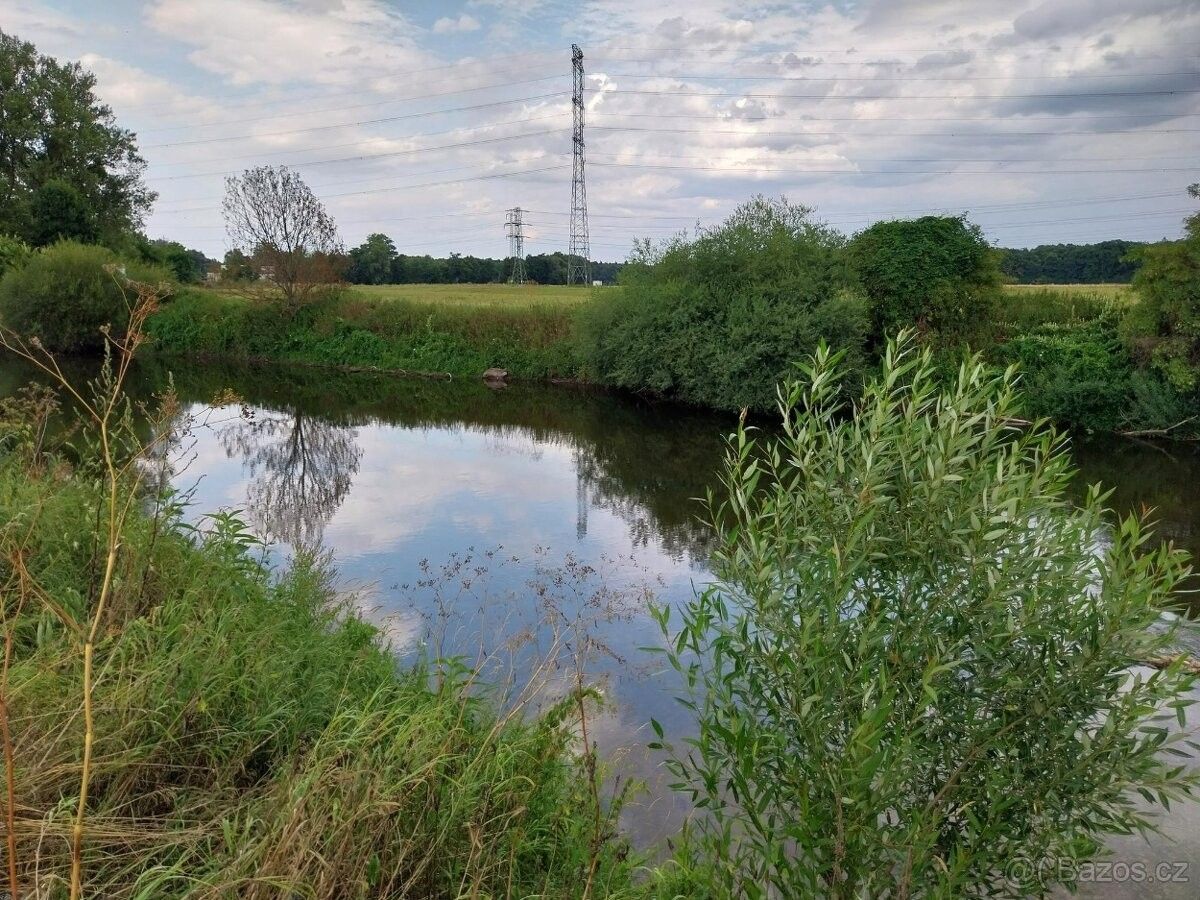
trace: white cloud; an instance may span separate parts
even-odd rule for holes
[[[262,163],[293,163],[326,201],[351,245],[382,229],[406,252],[503,254],[502,210],[517,204],[547,212],[531,225],[530,253],[565,247],[571,152],[567,46],[582,44],[588,77],[588,179],[594,258],[623,258],[635,236],[668,234],[700,219],[714,224],[750,193],[788,194],[849,231],[897,210],[971,209],[999,242],[1177,235],[1179,215],[1151,220],[1146,213],[1177,208],[1182,196],[1114,206],[1057,206],[1038,213],[988,212],[990,204],[1181,190],[1197,173],[1161,173],[1161,168],[1186,166],[1198,107],[1183,76],[1151,79],[1144,73],[1186,69],[1184,41],[1200,39],[1200,8],[1187,0],[1101,1],[871,0],[850,6],[781,4],[770,0],[692,0],[682,10],[637,0],[585,0],[569,12],[540,0],[476,0],[439,9],[444,17],[426,28],[413,25],[402,5],[382,0],[149,0],[142,22],[167,39],[150,53],[118,6],[74,16],[47,14],[28,0],[0,0],[0,22],[61,57],[84,59],[121,121],[139,133],[160,200],[151,231],[221,253],[220,173]],[[1127,212],[1143,216],[1025,230],[1014,223]],[[994,99],[981,96],[1063,91],[1113,92],[1113,97]],[[435,56],[433,34],[455,35],[463,56],[448,60]],[[503,29],[522,36],[529,56],[514,62]],[[1063,170],[1055,179],[1026,171],[1040,167]],[[1108,166],[1148,173],[1088,173]],[[1143,126],[1163,133],[1121,134]]]
[[[401,13],[378,0],[349,0],[321,5],[263,0],[211,0],[203,5],[186,0],[155,0],[146,9],[146,19],[156,31],[194,48],[187,57],[197,67],[212,72],[237,85],[306,83],[354,85],[386,73],[432,65],[433,57],[415,44],[417,31]]]
[[[440,34],[457,33],[475,31],[481,27],[479,20],[465,12],[456,18],[443,17],[438,19],[433,26],[433,32]]]
[[[76,38],[87,34],[86,23],[46,8],[44,4],[23,0],[0,0],[0,25],[6,33],[37,44],[42,52],[52,49],[46,45],[62,39]]]

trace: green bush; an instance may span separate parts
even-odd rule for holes
[[[850,257],[871,303],[873,335],[877,342],[901,328],[914,327],[952,343],[966,339],[980,325],[989,319],[1001,289],[998,254],[988,245],[979,227],[960,217],[925,216],[917,219],[879,222],[854,237],[850,244]]]
[[[46,348],[58,352],[80,352],[95,351],[103,346],[102,326],[111,325],[115,334],[122,333],[128,314],[127,288],[123,288],[123,278],[152,283],[169,281],[169,275],[165,270],[145,265],[125,265],[125,275],[112,268],[122,265],[112,252],[102,247],[62,241],[35,254],[23,267],[8,272],[0,282],[0,318],[6,326],[23,335],[38,338]]]
[[[667,395],[719,408],[769,408],[780,380],[822,339],[848,350],[848,360],[860,361],[867,326],[866,305],[852,290],[840,235],[813,220],[807,208],[759,197],[741,206],[724,224],[689,241],[679,237],[657,252],[644,245],[639,259],[625,266],[621,274],[622,292],[602,296],[579,313],[577,345],[581,364],[590,377],[609,385]]]
[[[23,241],[16,237],[0,234],[0,277],[11,269],[18,268],[27,262],[32,252],[31,248]]]
[[[1018,334],[990,350],[990,358],[1002,365],[1017,364],[1020,368],[1024,410],[1027,416],[1048,418],[1063,428],[1102,431],[1170,429],[1192,416],[1194,403],[1154,369],[1139,368],[1121,338],[1121,321],[1114,309],[1092,321],[1073,325],[1046,324]],[[1195,433],[1194,427],[1172,436],[1183,437]]]
[[[1188,218],[1184,240],[1146,246],[1137,252],[1142,264],[1132,283],[1140,296],[1140,302],[1130,316],[1126,328],[1127,341],[1139,360],[1159,373],[1176,389],[1195,394],[1200,388],[1200,212]],[[1188,192],[1195,198],[1200,198],[1200,185],[1192,185]]]
[[[1049,418],[1064,427],[1111,431],[1127,425],[1130,412],[1128,405],[1133,365],[1121,342],[1112,319],[1078,326],[1046,325],[1018,335],[996,349],[993,355],[1002,365],[1019,364],[1027,416]]]
[[[657,613],[673,664],[687,676],[699,731],[670,767],[705,811],[694,846],[701,859],[717,860],[722,897],[1045,897],[1061,874],[1099,853],[1104,836],[1146,829],[1150,814],[1130,801],[1133,791],[1162,806],[1196,790],[1194,754],[1157,719],[1185,718],[1195,680],[1180,658],[1150,676],[1130,673],[1138,662],[1165,652],[1175,638],[1159,617],[1187,570],[1185,553],[1153,543],[1142,521],[1130,517],[1109,528],[1098,486],[1077,507],[1066,493],[1073,474],[1063,439],[1045,428],[1017,429],[1008,423],[1020,412],[1013,373],[990,373],[978,357],[968,360],[950,386],[937,387],[928,347],[919,356],[904,341],[888,345],[880,372],[851,408],[834,392],[841,375],[837,356],[822,348],[804,378],[783,391],[781,436],[762,439],[742,428],[731,441],[720,500],[710,500],[710,520],[722,538],[714,559],[715,585],[689,602],[676,635],[666,608]]]

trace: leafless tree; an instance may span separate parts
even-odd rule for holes
[[[285,166],[261,166],[246,170],[242,175],[227,177],[223,209],[228,236],[233,247],[252,259],[263,283],[277,289],[290,312],[309,301],[315,293],[339,280],[344,253],[334,220],[298,174]]]

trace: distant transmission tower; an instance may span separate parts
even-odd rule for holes
[[[571,203],[570,238],[567,277],[567,284],[581,283],[590,284],[589,237],[585,176],[584,102],[583,92],[584,86],[583,52],[577,44],[572,44],[573,85],[573,169]]]
[[[520,206],[507,210],[505,227],[509,242],[509,255],[513,261],[513,268],[508,282],[515,284],[524,284],[526,279],[523,222],[523,211]]]

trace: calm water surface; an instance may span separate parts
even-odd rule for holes
[[[588,670],[602,678],[609,707],[590,732],[623,774],[648,780],[651,789],[626,814],[626,828],[646,842],[676,828],[681,812],[644,747],[651,716],[677,737],[687,733],[688,719],[673,698],[679,686],[644,647],[658,643],[657,629],[644,611],[647,591],[665,603],[684,601],[707,577],[708,534],[698,521],[700,496],[712,486],[733,417],[572,388],[521,384],[497,391],[476,383],[427,381],[298,369],[204,366],[172,362],[176,389],[192,411],[203,409],[223,388],[232,388],[249,406],[249,417],[229,406],[206,418],[177,450],[176,486],[190,492],[193,516],[222,508],[238,508],[254,530],[273,544],[269,555],[282,564],[298,545],[320,545],[332,553],[341,580],[372,619],[383,625],[400,653],[419,652],[432,632],[442,652],[493,655],[518,671],[550,647],[556,627],[583,622],[595,640],[588,648]],[[1154,506],[1161,534],[1200,556],[1200,451],[1193,445],[1161,445],[1114,439],[1076,439],[1079,483],[1098,480],[1117,488],[1111,502],[1119,511]],[[137,391],[144,394],[166,383],[166,366],[152,361],[139,369]],[[9,361],[0,366],[0,391],[10,391],[25,374]],[[565,669],[550,677],[561,686],[570,676]]]

